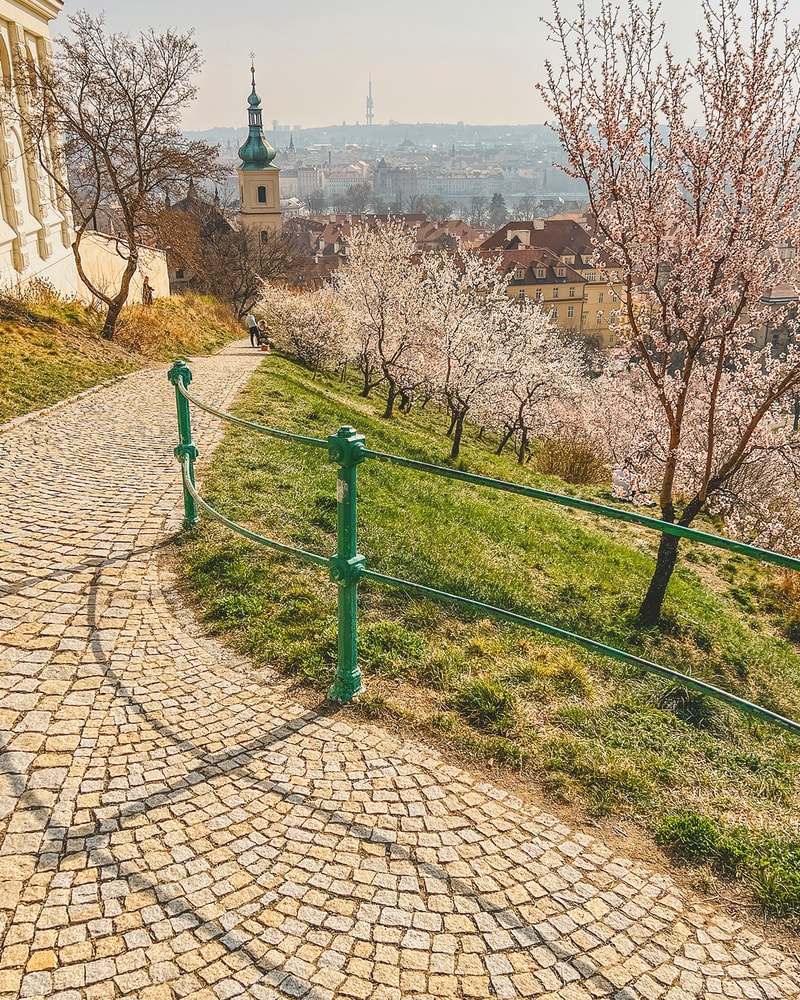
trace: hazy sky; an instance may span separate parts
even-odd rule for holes
[[[532,86],[541,71],[541,0],[398,0],[389,4],[378,0],[302,0],[298,4],[287,0],[236,0],[227,3],[193,0],[66,0],[64,12],[50,25],[54,36],[66,31],[68,13],[82,8],[93,14],[105,11],[108,28],[132,32],[144,27],[194,29],[205,58],[197,102],[187,110],[184,126],[189,129],[246,125],[250,51],[255,50],[258,86],[267,125],[273,120],[306,127],[364,121],[368,76],[372,72],[375,121],[502,123],[524,124],[544,121],[544,111]]]
[[[466,122],[476,124],[525,124],[543,122],[547,114],[533,86],[541,78],[548,45],[538,16],[550,9],[546,0],[360,0],[301,0],[289,9],[290,0],[234,0],[228,3],[189,0],[65,0],[65,10],[51,25],[54,36],[67,29],[68,12],[83,8],[94,15],[105,11],[108,29],[135,32],[144,27],[194,29],[205,59],[197,101],[187,109],[183,126],[189,130],[246,125],[246,98],[249,92],[249,52],[255,50],[258,87],[268,128],[273,118],[284,124],[307,127],[364,121],[368,76],[372,72],[375,122]],[[698,19],[699,0],[672,0],[666,7],[678,42],[689,37]],[[789,0],[793,16],[800,16],[800,0]]]

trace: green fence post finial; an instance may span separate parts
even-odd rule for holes
[[[190,482],[194,487],[194,463],[198,455],[197,449],[192,442],[190,410],[189,402],[181,392],[181,387],[187,388],[192,380],[191,369],[182,361],[176,361],[168,373],[169,381],[175,386],[179,436],[180,444],[174,449],[174,453],[184,465],[184,469],[188,465],[187,475]],[[195,500],[184,483],[184,527],[189,527],[198,523],[200,518]],[[188,459],[187,463],[183,463],[184,458]]]
[[[365,558],[357,552],[357,526],[356,522],[357,504],[357,465],[364,461],[365,438],[352,427],[345,426],[328,438],[329,460],[339,465],[337,484],[337,554],[329,560],[330,577],[338,586],[338,663],[336,676],[327,696],[332,700],[347,703],[364,690],[357,660],[357,583],[365,564]]]

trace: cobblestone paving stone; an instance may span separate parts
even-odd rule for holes
[[[163,370],[142,372],[0,434],[0,721],[5,735],[0,757],[0,998],[39,997],[75,1000],[254,997],[259,1000],[424,997],[673,1000],[700,997],[783,998],[800,996],[800,969],[796,960],[711,907],[691,901],[667,878],[616,856],[609,848],[415,746],[404,745],[392,736],[296,705],[280,689],[257,684],[216,642],[203,638],[170,598],[172,580],[157,550],[180,523],[172,393]],[[217,405],[227,406],[255,366],[257,358],[240,344],[194,364],[196,392]],[[196,438],[206,456],[219,434],[215,420],[198,413]]]

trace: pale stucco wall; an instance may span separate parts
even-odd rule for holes
[[[80,248],[82,263],[87,276],[100,291],[113,293],[119,286],[127,261],[127,245],[124,240],[98,233],[89,232],[82,237]],[[147,274],[155,297],[169,296],[169,277],[165,251],[144,247],[139,247],[139,265],[131,283],[128,303],[140,302],[143,280]],[[81,299],[90,302],[94,295],[81,282],[76,292]]]

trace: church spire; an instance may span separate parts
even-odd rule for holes
[[[240,170],[260,170],[269,167],[276,156],[276,152],[266,140],[263,131],[261,100],[256,91],[255,72],[254,64],[251,64],[251,92],[248,98],[248,117],[249,133],[247,139],[238,152],[242,162]]]

